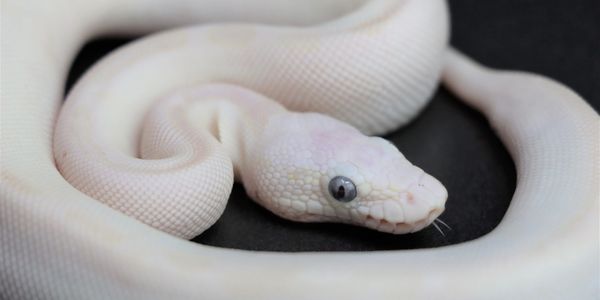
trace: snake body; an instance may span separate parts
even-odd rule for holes
[[[1,295],[7,298],[105,299],[224,298],[399,298],[429,299],[439,297],[470,299],[530,298],[534,297],[591,299],[598,294],[598,197],[599,117],[582,99],[563,85],[538,75],[488,69],[447,47],[448,23],[444,0],[298,1],[253,0],[243,4],[257,9],[240,10],[237,1],[196,1],[108,0],[89,3],[7,1],[2,8],[2,123],[0,203]],[[410,121],[426,103],[441,76],[447,87],[485,115],[508,148],[517,166],[518,183],[511,205],[499,227],[476,241],[436,249],[344,254],[309,253],[297,254],[251,252],[207,247],[174,237],[192,238],[212,224],[222,211],[234,178],[241,181],[252,198],[278,215],[295,220],[344,222],[395,233],[415,231],[427,226],[442,212],[447,193],[438,181],[407,161],[397,149],[381,139],[365,136],[385,133]],[[146,38],[107,57],[81,79],[61,109],[61,87],[72,55],[87,38],[108,33],[141,33],[193,23],[199,20],[289,24],[285,26],[232,23],[177,29]],[[350,202],[332,200],[328,183],[335,177],[351,178],[358,191]],[[66,6],[78,14],[61,15]]]

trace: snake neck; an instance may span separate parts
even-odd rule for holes
[[[262,144],[263,134],[271,119],[290,113],[285,108],[276,102],[248,89],[226,84],[208,84],[179,91],[165,99],[163,105],[157,105],[155,110],[169,118],[172,125],[177,127],[200,139],[202,143],[218,142],[217,147],[230,158],[236,180],[246,183],[250,181],[250,169],[253,165],[253,161]],[[156,122],[158,118],[148,122]],[[150,119],[154,119],[151,115]]]

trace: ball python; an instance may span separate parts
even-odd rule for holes
[[[592,299],[598,294],[598,197],[599,117],[579,96],[561,84],[536,74],[489,69],[447,46],[448,22],[445,0],[343,0],[279,1],[273,0],[215,1],[106,0],[90,2],[4,1],[2,8],[2,124],[0,202],[1,297],[20,299],[46,299],[283,298],[432,298],[491,299],[543,297],[549,299]],[[439,182],[408,162],[391,144],[369,135],[385,133],[410,121],[423,108],[440,78],[448,88],[489,119],[517,165],[518,183],[508,211],[497,229],[476,240],[443,248],[362,253],[268,253],[215,248],[186,241],[212,224],[221,212],[233,179],[241,180],[251,197],[278,215],[300,221],[332,221],[356,224],[394,233],[412,232],[430,224],[442,211],[447,192]],[[62,87],[72,57],[85,40],[103,34],[141,34],[201,22],[213,24],[164,31],[111,54],[84,76],[62,105]]]

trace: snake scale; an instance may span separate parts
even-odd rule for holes
[[[581,97],[559,83],[535,74],[488,69],[448,46],[448,12],[444,0],[323,0],[293,1],[265,0],[193,0],[12,1],[2,2],[2,74],[0,218],[0,297],[10,299],[131,299],[200,298],[204,299],[435,298],[468,299],[591,299],[598,295],[598,164],[600,136],[598,116]],[[242,182],[250,197],[279,216],[303,222],[320,221],[349,223],[398,234],[423,229],[442,213],[447,194],[440,182],[409,162],[392,144],[371,135],[385,133],[411,121],[428,101],[440,78],[451,91],[487,117],[515,160],[519,181],[508,211],[498,228],[476,240],[443,248],[362,253],[272,253],[213,248],[186,241],[211,226],[222,213],[234,179]],[[138,34],[161,31],[114,52],[86,73],[62,104],[62,87],[72,57],[86,40],[104,34]],[[172,29],[202,21],[211,24]]]

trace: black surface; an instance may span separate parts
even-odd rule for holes
[[[205,244],[242,249],[284,251],[340,251],[421,248],[442,246],[475,239],[491,231],[501,220],[508,206],[515,187],[516,177],[513,162],[501,143],[491,130],[483,116],[460,103],[457,99],[441,88],[421,116],[411,124],[388,136],[410,160],[443,182],[450,192],[446,212],[440,217],[453,228],[443,236],[431,227],[418,233],[400,236],[389,235],[353,226],[333,224],[306,224],[290,222],[276,217],[247,198],[241,186],[236,184],[224,215],[215,225],[193,241]],[[452,44],[487,65],[500,68],[525,70],[548,76],[568,85],[590,102],[597,111],[600,107],[600,0],[563,1],[535,0],[485,1],[463,0],[450,2],[453,26]],[[74,62],[67,87],[92,63],[110,50],[129,41],[129,39],[100,39],[87,44]]]

